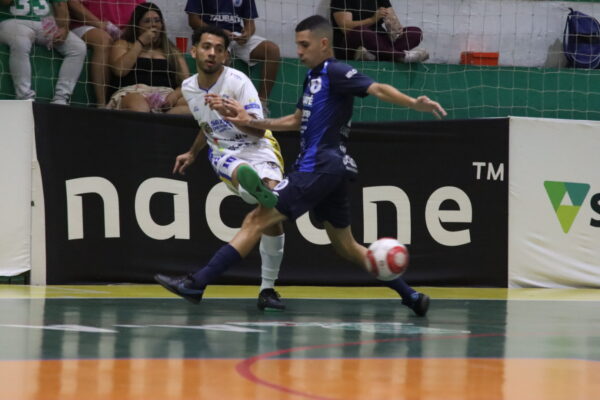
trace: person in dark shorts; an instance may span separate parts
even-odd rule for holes
[[[187,276],[173,277],[157,274],[154,278],[168,290],[196,304],[201,300],[205,287],[248,254],[259,241],[264,229],[287,219],[293,220],[310,210],[323,222],[334,249],[344,258],[364,268],[367,249],[355,241],[351,231],[349,199],[347,188],[348,180],[357,173],[356,163],[346,152],[345,143],[349,135],[354,96],[373,95],[384,101],[424,112],[431,112],[438,118],[446,115],[445,110],[436,102],[423,95],[416,99],[406,95],[389,85],[375,82],[349,65],[339,62],[333,57],[331,24],[324,18],[316,15],[307,18],[299,23],[296,28],[297,53],[302,63],[309,68],[303,87],[303,92],[294,114],[275,119],[258,120],[251,117],[238,102],[232,99],[225,99],[226,106],[229,110],[227,119],[236,125],[276,131],[300,130],[301,136],[301,149],[292,172],[270,192],[262,183],[258,175],[250,171],[238,177],[239,183],[263,205],[247,215],[240,230],[230,242],[220,248],[206,266]],[[415,291],[401,278],[381,282],[398,292],[405,305],[421,316],[426,315],[429,305],[429,296]]]

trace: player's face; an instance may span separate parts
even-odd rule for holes
[[[296,32],[296,39],[297,53],[300,60],[303,64],[309,68],[312,68],[318,65],[327,58],[327,39],[318,37],[314,32],[305,29],[304,31]]]
[[[192,57],[196,59],[197,70],[208,74],[212,74],[221,70],[226,59],[227,55],[227,50],[225,46],[223,38],[212,34],[204,33],[197,44],[191,50]]]

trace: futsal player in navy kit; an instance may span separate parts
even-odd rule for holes
[[[446,115],[445,110],[436,102],[423,95],[416,99],[406,95],[389,85],[375,82],[349,65],[339,62],[333,57],[332,40],[332,29],[328,21],[320,16],[311,16],[300,22],[296,28],[297,53],[302,63],[310,68],[304,83],[303,94],[298,103],[294,114],[275,119],[253,119],[236,100],[226,99],[226,106],[229,110],[227,119],[235,125],[275,131],[299,130],[301,134],[301,150],[291,173],[271,193],[263,186],[259,177],[250,174],[238,178],[241,185],[264,205],[276,204],[273,208],[259,207],[247,215],[240,230],[230,242],[219,249],[206,266],[187,276],[170,278],[160,274],[158,281],[167,289],[192,302],[199,302],[206,286],[249,253],[258,242],[264,229],[285,219],[294,220],[308,211],[312,211],[315,217],[322,221],[334,249],[344,258],[364,268],[367,249],[354,240],[350,225],[350,209],[347,186],[349,178],[357,172],[356,162],[346,153],[345,143],[348,137],[353,107],[353,96],[373,95],[383,101],[434,114],[438,118]],[[404,303],[420,316],[426,315],[429,305],[429,297],[410,288],[401,278],[381,282],[398,292]],[[261,201],[270,195],[275,198]]]

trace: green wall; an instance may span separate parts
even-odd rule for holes
[[[411,65],[382,62],[352,62],[356,67],[379,82],[388,83],[412,96],[425,95],[443,104],[452,119],[516,116],[600,120],[600,70],[551,69],[516,67],[489,67],[436,64],[423,64]],[[276,117],[294,112],[306,69],[295,59],[284,59],[270,101],[271,116]],[[48,101],[52,96],[61,59],[57,54],[35,45],[32,57],[34,77],[33,85],[41,101]],[[370,96],[364,99],[356,99],[354,121],[375,121],[431,119],[431,116],[382,103]],[[13,98],[14,92],[8,68],[8,48],[0,44],[0,99]],[[93,103],[93,89],[85,84],[89,76],[84,69],[72,99],[72,104],[83,106]],[[261,71],[256,67],[249,70],[251,78],[256,79]],[[247,65],[236,62],[236,66],[248,73]],[[193,61],[188,55],[188,64],[194,69]]]

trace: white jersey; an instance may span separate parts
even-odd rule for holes
[[[198,75],[196,74],[185,80],[182,85],[182,92],[194,117],[198,122],[207,137],[207,142],[211,148],[212,158],[217,154],[226,154],[231,155],[254,162],[274,162],[282,169],[282,161],[280,156],[270,140],[270,132],[262,138],[244,133],[205,104],[205,94],[213,93],[225,98],[232,98],[236,100],[246,109],[249,114],[254,114],[256,118],[263,119],[262,107],[256,89],[250,80],[243,72],[225,66],[223,71],[215,84],[208,88],[201,88],[198,84]]]

